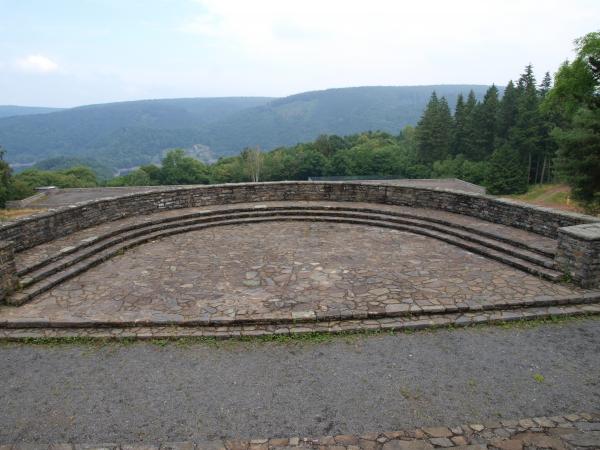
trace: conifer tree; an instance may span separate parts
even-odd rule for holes
[[[451,148],[451,152],[452,156],[457,156],[463,152],[466,129],[466,107],[462,93],[458,95],[455,109],[453,127],[453,132]]]
[[[541,143],[543,133],[541,113],[539,107],[539,97],[532,65],[529,64],[519,79],[517,86],[517,112],[514,126],[510,129],[509,136],[509,144],[518,151],[522,159],[528,167],[528,180],[537,180],[537,172],[539,167]]]
[[[541,98],[542,99],[544,99],[547,93],[551,90],[552,80],[549,72],[547,71],[545,74],[538,91]]]
[[[527,174],[526,169],[523,165],[518,151],[507,144],[505,144],[493,152],[490,158],[489,164],[490,164],[486,179],[486,185],[490,194],[501,195],[519,193],[523,193],[527,191]]]
[[[512,79],[506,86],[499,108],[497,123],[497,136],[502,140],[508,139],[509,131],[516,121],[517,101],[517,92]]]
[[[477,159],[477,136],[478,130],[477,117],[477,112],[478,102],[472,89],[468,95],[464,110],[465,119],[464,134],[463,147],[461,153],[468,159],[473,160]]]
[[[471,159],[474,160],[483,160],[491,155],[495,147],[498,111],[499,109],[498,90],[494,84],[487,91],[481,104],[477,106],[473,115],[473,122],[475,126],[476,133],[474,150]]]
[[[438,99],[437,94],[434,92],[416,128],[418,156],[420,162],[424,164],[430,165],[435,161],[445,159],[449,154],[452,136],[452,118],[448,104],[445,98]]]
[[[554,87],[548,96],[555,99],[566,98],[573,104],[567,109],[575,111],[569,124],[554,130],[553,134],[559,146],[557,162],[560,171],[572,188],[574,197],[582,202],[588,211],[596,214],[600,212],[600,32],[592,32],[577,40],[578,52],[577,57],[570,66],[563,66],[557,75]],[[551,105],[558,105],[555,100]]]

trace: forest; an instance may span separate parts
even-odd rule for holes
[[[548,72],[539,82],[535,77],[532,64],[527,65],[521,75],[501,90],[492,85],[480,101],[473,91],[459,95],[452,111],[446,98],[433,92],[416,126],[405,126],[398,135],[380,131],[370,131],[345,136],[322,135],[313,141],[282,147],[266,152],[257,147],[247,148],[237,156],[223,157],[213,164],[206,164],[189,156],[180,148],[167,153],[160,165],[144,165],[126,175],[108,179],[101,178],[89,167],[74,167],[51,171],[32,168],[16,175],[11,174],[8,165],[4,162],[0,191],[0,199],[21,198],[31,194],[36,186],[51,185],[62,187],[159,185],[288,180],[304,180],[309,177],[328,176],[391,176],[403,178],[439,178],[454,177],[485,186],[490,194],[501,195],[526,192],[529,186],[558,180],[570,184],[573,196],[592,214],[600,213],[600,32],[592,32],[575,41],[578,55],[571,61],[564,61],[552,78]]]

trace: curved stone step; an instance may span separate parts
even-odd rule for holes
[[[22,271],[21,275],[26,274],[21,281],[22,286],[26,287],[68,267],[103,250],[126,240],[161,230],[214,221],[254,217],[267,217],[273,215],[273,211],[267,210],[254,210],[250,211],[199,216],[195,215],[191,219],[185,218],[178,220],[172,220],[149,224],[143,227],[131,227],[129,232],[114,233],[94,239],[89,239],[78,247],[72,247],[58,255],[48,259],[46,264],[36,264],[37,270]],[[549,269],[554,268],[554,261],[532,252],[500,242],[478,236],[448,227],[418,220],[386,216],[388,215],[362,212],[332,211],[326,210],[310,210],[311,216],[328,217],[339,217],[386,221],[430,230],[455,236],[465,241],[471,241],[489,248]],[[295,216],[305,215],[306,212],[298,209],[275,211],[278,216],[284,215]],[[439,237],[436,233],[431,237]],[[453,244],[455,241],[446,241]]]
[[[488,244],[490,242],[502,242],[526,251],[525,255],[538,254],[552,261],[554,257],[553,253],[504,236],[449,221],[416,214],[409,214],[402,212],[384,211],[374,208],[366,208],[330,205],[302,205],[276,206],[258,205],[251,208],[230,208],[223,210],[206,210],[174,217],[162,218],[131,225],[113,230],[111,232],[84,239],[76,246],[70,246],[66,247],[56,254],[44,259],[33,265],[19,269],[18,275],[22,277],[40,268],[66,256],[120,234],[139,229],[143,229],[158,225],[182,221],[197,218],[204,218],[260,211],[269,211],[278,213],[284,211],[314,212],[323,211],[334,211],[343,213],[352,212],[367,214],[374,214],[418,220],[424,227],[434,227],[438,224],[445,227],[443,231],[454,233],[467,240],[477,240],[477,236],[488,238],[487,242],[480,239],[480,243]],[[502,247],[496,249],[503,251]],[[526,255],[523,259],[529,259]],[[546,263],[541,264],[549,267]],[[465,233],[460,233],[462,229]]]
[[[521,309],[564,306],[573,305],[595,305],[600,308],[600,291],[592,291],[584,293],[565,296],[550,296],[491,303],[481,303],[473,301],[454,305],[439,305],[421,306],[414,304],[389,304],[385,311],[348,311],[342,314],[338,311],[319,311],[311,310],[272,314],[265,314],[255,318],[249,318],[245,316],[201,317],[190,319],[162,319],[153,318],[130,320],[117,319],[112,321],[102,320],[81,319],[75,321],[71,320],[63,322],[44,318],[10,320],[0,320],[0,328],[26,328],[43,327],[47,328],[76,327],[90,328],[95,327],[176,326],[191,327],[214,326],[212,327],[255,325],[283,325],[332,321],[341,320],[370,320],[386,318],[421,316],[433,316],[441,314],[476,314],[492,311],[504,311],[508,314],[510,310]]]
[[[167,222],[150,228],[138,229],[133,232],[115,237],[111,240],[101,241],[97,247],[85,247],[79,254],[75,253],[67,260],[57,261],[55,265],[41,271],[24,283],[24,287],[7,299],[7,303],[15,305],[23,304],[36,296],[106,260],[128,249],[158,238],[216,226],[235,225],[249,223],[280,221],[319,221],[339,223],[350,223],[388,228],[429,236],[496,260],[532,274],[556,281],[561,277],[561,273],[470,241],[418,226],[399,223],[387,220],[377,220],[339,215],[275,215],[268,213],[260,215],[245,213],[246,217],[234,216],[227,216],[225,220],[218,216],[202,220],[195,219],[187,222],[174,222],[171,227]]]

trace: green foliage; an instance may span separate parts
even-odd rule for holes
[[[558,158],[557,162],[560,170],[567,182],[571,185],[574,198],[582,202],[588,211],[596,214],[600,212],[600,108],[584,108],[579,109],[575,115],[571,127],[566,129],[555,128],[553,135],[559,146]]]
[[[9,199],[11,187],[12,178],[12,172],[10,167],[4,160],[5,152],[1,145],[0,147],[0,208],[4,208],[6,201]]]
[[[162,162],[162,167],[160,171],[160,178],[161,184],[167,185],[184,184],[207,184],[209,181],[209,175],[207,166],[201,162],[191,157],[185,155],[184,149],[176,149],[167,153]]]
[[[79,166],[57,171],[44,171],[36,169],[28,169],[14,176],[11,183],[10,190],[10,198],[15,200],[27,197],[35,193],[35,188],[43,186],[54,186],[62,188],[75,188],[94,187],[98,185],[96,174],[88,167]]]
[[[424,164],[429,165],[436,161],[441,160],[446,158],[450,152],[452,136],[452,117],[447,102],[445,98],[438,99],[436,92],[434,91],[426,108],[417,126],[418,157],[420,162]]]
[[[484,185],[486,181],[489,168],[489,161],[472,161],[465,158],[464,155],[458,155],[454,158],[449,158],[442,161],[436,161],[433,165],[432,176],[435,178],[458,178],[475,184]]]
[[[494,84],[487,91],[481,104],[477,106],[477,109],[473,117],[475,133],[474,140],[474,147],[477,151],[473,154],[471,159],[476,160],[482,160],[491,155],[495,147],[497,136],[497,119],[499,108],[498,90]]]
[[[161,167],[150,165],[143,166],[125,175],[114,178],[108,182],[108,186],[139,186],[162,185],[195,184],[208,184],[211,180],[209,167],[200,161],[185,154],[184,150],[180,149],[175,149],[168,152],[166,156],[163,158]]]
[[[517,113],[517,91],[511,79],[504,90],[504,94],[500,103],[497,121],[497,134],[499,139],[506,140],[508,139],[510,129],[515,125]]]
[[[560,173],[571,186],[574,198],[582,202],[588,211],[594,213],[600,213],[600,32],[593,32],[577,40],[578,54],[573,63],[565,63],[557,74],[554,87],[548,93],[544,103],[544,108],[558,118],[557,125],[552,134],[558,145],[557,165]]]
[[[523,164],[519,154],[517,150],[507,145],[504,145],[495,150],[490,158],[489,167],[485,184],[491,194],[497,195],[514,194],[523,193],[527,191],[527,175],[526,168]]]
[[[99,180],[107,180],[113,177],[113,170],[92,158],[82,157],[73,157],[59,156],[61,157],[50,158],[38,162],[31,168],[48,171],[53,171],[72,168],[70,167],[83,166],[88,167],[93,170]]]

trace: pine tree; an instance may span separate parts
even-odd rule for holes
[[[527,174],[526,169],[523,165],[518,151],[505,144],[494,151],[490,158],[489,164],[490,164],[485,183],[489,193],[496,195],[502,195],[519,193],[523,193],[527,191]]]
[[[548,97],[571,99],[571,109],[576,111],[568,125],[555,129],[553,134],[559,146],[557,162],[560,171],[572,188],[573,197],[581,201],[590,213],[600,213],[600,32],[593,32],[576,41],[578,48],[578,55],[571,65],[561,67],[562,76],[557,75],[554,88]]]
[[[554,158],[557,146],[554,139],[551,135],[551,130],[554,128],[555,124],[553,115],[543,108],[543,104],[540,102],[541,124],[540,154],[541,164],[541,170],[537,170],[539,178],[537,176],[535,182],[543,183],[551,178],[551,162]],[[542,103],[550,91],[552,86],[552,80],[549,72],[546,72],[544,77],[538,89],[538,94]]]
[[[473,120],[476,132],[475,143],[473,154],[470,159],[475,160],[483,160],[491,155],[495,147],[497,124],[497,119],[499,107],[498,90],[494,84],[487,91],[481,104],[476,107],[473,116]]]
[[[552,80],[549,72],[546,72],[538,90],[539,94],[542,99],[545,98],[546,94],[550,91],[552,83]]]
[[[572,128],[567,130],[556,129],[553,134],[559,144],[558,159],[558,165],[560,171],[573,189],[573,197],[583,202],[587,209],[594,214],[600,212],[600,108],[591,108],[583,107],[575,115]]]
[[[437,95],[434,91],[429,102],[416,128],[418,156],[420,162],[425,164],[430,165],[435,161],[445,159],[449,154],[452,136],[452,118],[448,104],[445,98],[438,99]]]
[[[509,131],[516,121],[517,103],[517,92],[512,79],[507,85],[504,91],[504,94],[500,103],[497,121],[497,137],[502,140],[508,139]]]
[[[539,106],[540,102],[532,65],[529,64],[519,79],[517,86],[517,111],[515,123],[509,132],[509,144],[518,151],[524,164],[528,166],[528,181],[536,181],[538,177],[538,173],[540,169],[540,162],[543,157],[541,154],[541,143],[544,131],[541,114]]]
[[[451,154],[454,156],[461,154],[463,150],[466,130],[466,109],[464,99],[462,93],[458,95],[455,109],[453,127],[453,132],[451,148]]]
[[[8,163],[4,161],[5,151],[0,144],[0,207],[4,209],[5,204],[9,197],[11,191],[12,185],[12,171]]]
[[[477,146],[478,148],[477,139],[478,128],[477,119],[477,112],[478,102],[472,89],[468,95],[464,110],[465,120],[463,146],[461,153],[469,160],[476,160],[478,156]]]

